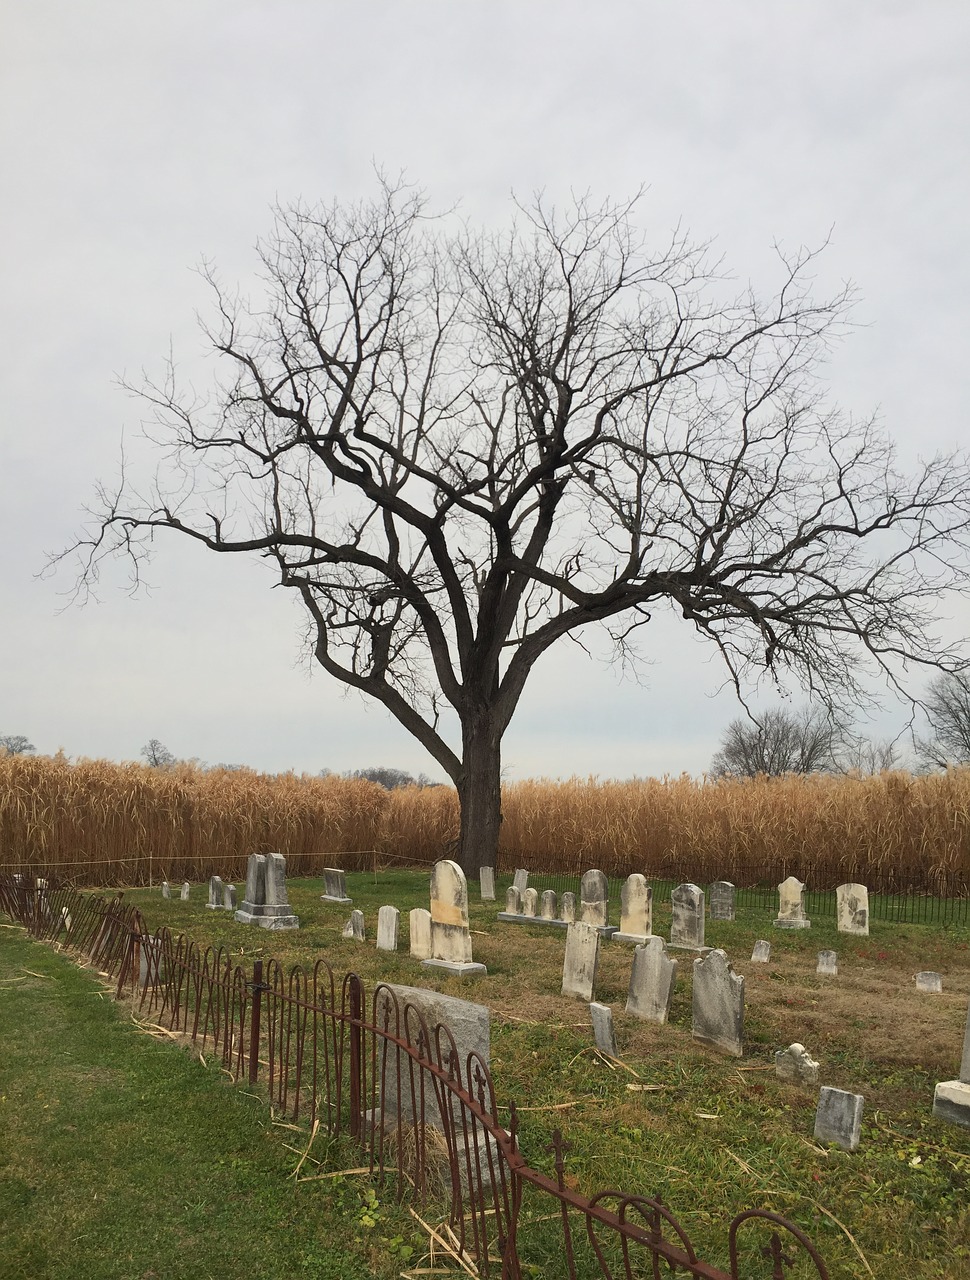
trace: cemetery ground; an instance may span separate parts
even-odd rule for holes
[[[970,992],[970,928],[871,922],[869,938],[837,934],[834,920],[813,917],[810,930],[779,930],[771,927],[775,911],[741,906],[735,922],[706,921],[708,946],[722,947],[746,982],[745,1053],[742,1059],[727,1058],[691,1040],[691,952],[670,950],[680,968],[668,1025],[646,1023],[623,1013],[631,965],[632,946],[603,941],[594,999],[613,1006],[620,1061],[611,1063],[594,1050],[587,1005],[560,996],[565,931],[539,924],[503,924],[496,920],[510,876],[498,876],[496,903],[480,903],[477,884],[468,885],[475,960],[485,962],[489,973],[474,980],[424,968],[408,955],[408,909],[427,905],[428,870],[347,874],[348,893],[366,916],[367,942],[340,936],[351,908],[320,902],[321,879],[287,881],[292,909],[301,918],[300,930],[281,933],[237,924],[225,913],[205,910],[206,885],[194,885],[190,901],[163,900],[157,888],[128,890],[151,930],[165,924],[201,943],[224,944],[236,958],[277,957],[285,965],[325,957],[338,975],[351,968],[371,987],[378,979],[431,987],[491,1008],[491,1069],[503,1118],[513,1098],[520,1110],[520,1146],[532,1166],[549,1171],[552,1128],[560,1127],[570,1146],[566,1158],[567,1183],[589,1194],[610,1187],[662,1198],[705,1259],[726,1268],[726,1223],[744,1208],[767,1208],[791,1218],[813,1237],[834,1277],[907,1277],[917,1280],[970,1275],[970,1132],[931,1117],[936,1081],[953,1079],[959,1062]],[[369,1249],[370,1265],[396,1275],[404,1264],[393,1256],[402,1238],[419,1247],[385,1204],[388,1217],[362,1233],[369,1191],[365,1179],[333,1180],[353,1229],[331,1237],[333,1186],[321,1179],[310,1208],[288,1176],[300,1157],[279,1146],[278,1184],[283,1197],[266,1212],[275,1229],[260,1236],[265,1250],[276,1236],[290,1238],[282,1224],[308,1221],[307,1256],[332,1238],[359,1259]],[[194,1168],[159,1154],[164,1132],[185,1105],[177,1090],[169,1091],[163,1117],[156,1116],[140,1132],[179,1189],[183,1207],[194,1195],[215,1209],[233,1194],[224,1171],[241,1139],[212,1124],[229,1106],[225,1094],[244,1094],[232,1107],[255,1108],[242,1089],[219,1084],[217,1068],[194,1064],[190,1104],[200,1077],[211,1078],[222,1102],[204,1104],[208,1148]],[[821,1062],[820,1082],[865,1096],[861,1147],[855,1154],[824,1148],[812,1139],[817,1093],[776,1079],[772,1055],[796,1040]],[[552,1220],[530,1227],[525,1274],[543,1275],[544,1251],[560,1253],[561,1233],[554,1205],[528,1200],[525,1216]],[[396,954],[374,948],[378,908],[388,902],[401,908],[401,946]],[[345,1167],[322,1137],[310,1146],[307,1166],[322,1172]],[[929,969],[943,973],[944,989],[940,996],[916,992],[914,973]],[[668,938],[670,907],[658,893],[653,912],[653,932]],[[821,977],[814,972],[819,950],[838,952],[838,977]],[[244,1110],[244,1128],[261,1135],[270,1123],[266,1112]],[[767,965],[749,961],[755,939],[771,942]],[[111,1140],[103,1119],[91,1139],[92,1151]],[[170,1201],[158,1204],[159,1220],[179,1215]],[[259,1218],[255,1212],[229,1215],[235,1227]],[[327,1276],[326,1262],[291,1273]],[[293,1135],[292,1147],[306,1150],[307,1136]],[[40,971],[38,945],[26,967]],[[92,1166],[89,1195],[100,1189]],[[611,919],[618,919],[618,903],[611,903]]]

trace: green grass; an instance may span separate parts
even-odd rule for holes
[[[508,878],[500,878],[499,904],[481,904],[471,885],[474,953],[488,965],[488,977],[465,981],[423,968],[407,955],[407,910],[427,903],[427,873],[397,871],[347,875],[350,895],[365,914],[369,941],[362,946],[339,936],[350,909],[321,903],[319,881],[291,881],[289,898],[302,922],[300,931],[276,934],[238,925],[226,913],[206,911],[204,886],[194,886],[191,902],[163,901],[157,889],[129,891],[153,929],[163,923],[202,942],[223,943],[245,963],[259,954],[308,965],[324,954],[338,974],[353,968],[370,984],[379,979],[428,986],[488,1004],[492,1012],[492,1066],[502,1119],[512,1098],[522,1107],[521,1147],[534,1166],[552,1173],[549,1142],[557,1125],[571,1145],[566,1157],[567,1180],[587,1195],[606,1187],[662,1197],[690,1234],[701,1258],[726,1268],[727,1223],[743,1208],[763,1207],[789,1216],[817,1242],[834,1278],[875,1275],[876,1280],[955,1280],[970,1274],[970,1132],[932,1119],[933,1084],[956,1075],[970,988],[970,930],[875,922],[869,939],[839,936],[832,920],[814,919],[811,930],[789,933],[772,929],[773,913],[745,908],[735,923],[708,923],[707,943],[724,947],[746,982],[746,1054],[740,1062],[698,1047],[690,1038],[690,956],[683,954],[670,1025],[658,1028],[623,1013],[632,949],[612,943],[603,946],[596,997],[613,1005],[623,1066],[611,1067],[593,1053],[587,1009],[559,995],[564,934],[546,927],[499,924],[495,919]],[[818,1147],[811,1138],[816,1096],[775,1079],[772,1053],[797,1039],[822,1063],[822,1082],[865,1095],[862,1148],[852,1155]],[[546,1219],[555,1206],[529,1194],[519,1238],[527,1274],[542,1275],[561,1252],[559,1224]],[[402,951],[390,956],[373,948],[377,908],[388,901],[402,908]],[[347,1237],[351,1254],[402,1234],[390,1206],[380,1205],[384,1220],[358,1243]],[[318,1222],[324,1220],[333,1193],[361,1213],[359,1194],[351,1188],[309,1184],[319,1196]],[[912,975],[924,968],[941,970],[946,984],[943,996],[917,996]],[[816,977],[815,954],[825,947],[839,952],[839,978]],[[773,943],[770,965],[750,965],[748,958],[758,936]],[[657,902],[654,931],[667,936],[670,905]],[[285,1181],[286,1160],[280,1183],[287,1198],[306,1194]],[[178,1052],[134,1038],[176,1058]]]

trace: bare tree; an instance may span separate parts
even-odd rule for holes
[[[923,701],[923,706],[933,734],[927,739],[917,738],[916,742],[918,755],[923,766],[930,769],[942,769],[970,762],[970,683],[963,677],[940,675],[929,682]]]
[[[843,744],[842,736],[822,708],[807,708],[795,713],[782,707],[769,710],[756,718],[732,720],[725,731],[721,747],[713,758],[709,772],[711,777],[773,775],[835,771],[838,767],[838,757]]]
[[[0,735],[0,754],[14,755],[34,753],[36,749],[25,735]]]
[[[760,673],[793,674],[822,701],[851,701],[874,666],[895,682],[902,660],[957,669],[957,654],[939,648],[930,632],[941,593],[954,586],[970,508],[967,468],[960,458],[934,458],[911,480],[896,473],[891,446],[870,423],[850,423],[822,403],[812,368],[845,321],[850,292],[814,302],[807,287],[814,254],[780,255],[780,288],[766,301],[745,290],[731,299],[717,263],[678,233],[659,253],[649,251],[635,223],[635,204],[578,203],[560,213],[537,198],[504,234],[459,230],[428,216],[418,193],[384,182],[371,203],[282,209],[261,254],[266,295],[254,305],[224,288],[210,271],[217,319],[205,333],[230,373],[206,401],[178,388],[172,366],[161,383],[130,387],[155,407],[146,433],[166,459],[151,489],[100,490],[94,523],[79,541],[82,592],[96,582],[103,557],[118,550],[130,556],[135,584],[156,531],[173,530],[217,552],[267,557],[305,605],[316,659],[328,674],[382,703],[421,743],[458,788],[461,817],[458,856],[467,872],[494,861],[499,840],[501,743],[533,666],[557,641],[595,623],[607,629],[621,663],[636,656],[635,638],[658,606],[669,605],[718,649],[735,686]]]
[[[345,776],[353,778],[364,779],[375,782],[387,790],[392,790],[404,787],[415,786],[423,787],[433,785],[431,779],[422,772],[416,777],[406,771],[390,767],[380,766],[354,770]]]
[[[176,763],[176,757],[157,739],[151,738],[146,745],[142,747],[140,753],[144,758],[149,767],[156,768],[166,768]]]

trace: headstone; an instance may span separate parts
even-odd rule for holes
[[[869,936],[869,915],[868,892],[866,885],[854,883],[846,883],[836,888],[837,907],[837,930],[841,933]]]
[[[575,896],[572,891],[564,892],[560,900],[560,920],[567,924],[575,922]]]
[[[621,893],[621,909],[619,930],[612,935],[612,941],[643,943],[652,933],[652,890],[641,873],[633,873],[625,880]]]
[[[818,1084],[819,1063],[811,1058],[804,1046],[797,1042],[790,1045],[787,1050],[779,1050],[774,1054],[776,1076],[783,1080],[805,1086],[814,1087]]]
[[[180,894],[180,899],[183,901],[188,901],[190,897],[190,885],[188,881],[182,883]]]
[[[540,915],[543,920],[552,921],[556,920],[558,902],[556,890],[549,889],[544,891],[541,896],[540,903]]]
[[[818,953],[817,958],[817,967],[816,971],[818,975],[833,976],[838,976],[837,953],[831,950],[823,950]]]
[[[779,901],[779,913],[774,923],[774,927],[788,929],[802,929],[810,927],[810,921],[804,916],[803,897],[805,885],[794,876],[790,876],[778,885]]]
[[[208,900],[205,906],[209,909],[218,910],[223,908],[223,888],[221,878],[218,876],[212,875],[209,882]]]
[[[409,920],[410,953],[412,957],[423,960],[431,957],[431,915],[429,910],[425,908],[416,908],[410,911]]]
[[[668,1018],[678,969],[678,961],[669,959],[664,938],[653,935],[635,949],[626,1005],[626,1012],[643,1019],[666,1024]]]
[[[379,910],[378,914],[377,937],[376,945],[379,950],[396,952],[398,948],[400,912],[398,908],[392,905],[384,905]]]
[[[927,993],[936,994],[942,993],[943,987],[942,975],[940,973],[931,971],[921,971],[915,975],[916,987],[918,991]]]
[[[350,917],[342,929],[342,938],[363,942],[365,940],[365,925],[363,912],[358,909],[354,909],[351,913]]]
[[[506,914],[511,915],[522,915],[522,894],[514,884],[507,889],[506,896]]]
[[[285,858],[280,853],[252,854],[248,859],[245,898],[233,917],[240,923],[257,924],[261,927],[275,931],[299,928],[299,919],[292,911],[288,901],[285,877]]]
[[[515,870],[513,882],[514,887],[518,889],[519,893],[523,895],[528,885],[528,881],[529,873],[527,869],[520,868]]]
[[[494,901],[496,897],[495,889],[494,868],[490,866],[482,866],[479,870],[479,874],[480,896],[482,901]]]
[[[163,881],[161,888],[162,897],[166,899],[171,899],[172,897],[171,887],[167,881]]]
[[[753,949],[751,957],[751,961],[755,963],[768,963],[770,959],[771,944],[765,940],[756,940]]]
[[[487,971],[483,964],[473,962],[468,917],[467,883],[461,867],[454,861],[445,859],[435,863],[431,877],[431,911],[432,952],[431,957],[423,961],[424,965],[441,968],[464,975],[484,975]]]
[[[580,921],[600,928],[608,927],[608,879],[602,871],[594,869],[584,873],[581,880],[580,905]]]
[[[595,1002],[591,1002],[589,1006],[592,1022],[596,1047],[602,1052],[613,1058],[618,1057],[612,1009],[607,1005]]]
[[[344,870],[337,868],[323,868],[324,882],[324,892],[321,896],[321,901],[329,902],[341,905],[352,905],[352,899],[347,895]]]
[[[742,1053],[744,1014],[744,978],[735,974],[726,954],[722,949],[714,949],[693,962],[692,1033],[694,1038],[704,1044],[733,1056],[740,1057]]]
[[[536,917],[538,902],[538,894],[536,888],[528,887],[522,895],[522,913],[525,917],[532,918]]]
[[[815,1141],[832,1143],[844,1150],[850,1152],[856,1151],[860,1143],[861,1125],[864,1097],[850,1092],[824,1086],[820,1090],[814,1132]]]
[[[561,994],[575,997],[589,1003],[592,999],[599,959],[600,933],[595,926],[577,920],[567,927]]]
[[[937,1083],[934,1095],[933,1114],[943,1120],[970,1128],[970,1007],[968,1009],[959,1079]]]
[[[736,891],[733,883],[721,880],[712,883],[709,890],[709,902],[710,916],[711,920],[734,921],[736,917],[736,909],[735,905]]]
[[[237,890],[235,884],[223,884],[223,908],[234,913],[236,906]]]
[[[671,893],[672,916],[669,946],[699,950],[704,948],[705,923],[704,906],[704,892],[695,883],[685,883],[674,888]]]

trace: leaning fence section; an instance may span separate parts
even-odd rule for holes
[[[558,1128],[553,1132],[548,1173],[531,1166],[520,1153],[518,1109],[511,1103],[509,1127],[502,1125],[488,1063],[476,1052],[460,1053],[453,1033],[387,984],[377,984],[369,994],[357,974],[336,975],[323,958],[310,969],[297,965],[285,970],[276,960],[254,960],[251,968],[236,963],[224,948],[205,948],[164,928],[150,935],[139,912],[118,897],[103,898],[25,878],[0,877],[0,909],[41,940],[59,944],[98,969],[143,1018],[175,1032],[216,1058],[235,1080],[262,1086],[282,1116],[356,1145],[376,1181],[420,1205],[434,1203],[445,1214],[465,1270],[480,1276],[516,1280],[535,1271],[533,1232],[538,1221],[546,1233],[541,1249],[543,1274],[572,1280],[625,1278],[674,1272],[706,1280],[784,1280],[787,1275],[828,1277],[816,1247],[798,1227],[772,1212],[755,1209],[739,1214],[727,1228],[728,1271],[700,1259],[685,1229],[661,1200],[610,1190],[588,1197],[569,1185],[564,1168],[568,1145]]]

